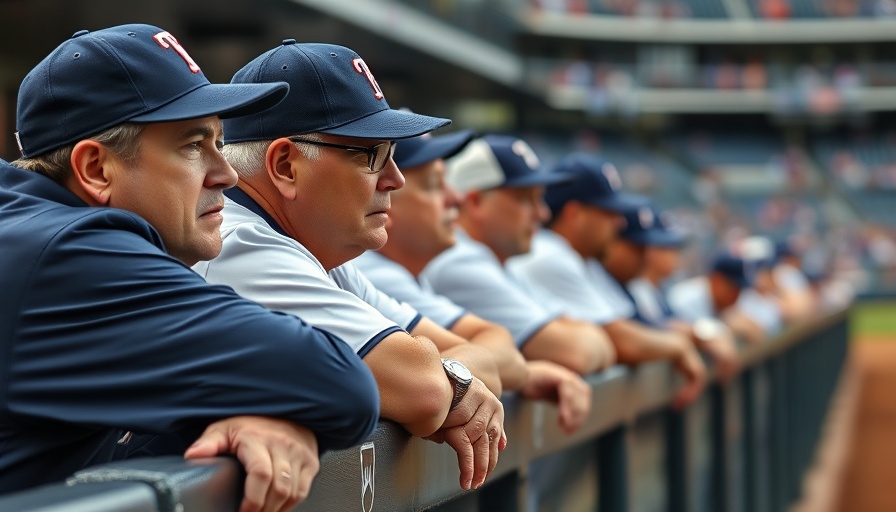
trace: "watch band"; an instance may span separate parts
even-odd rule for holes
[[[454,393],[451,404],[449,410],[454,410],[463,398],[465,395],[469,385],[464,386],[460,383],[454,380],[452,380],[453,383]]]

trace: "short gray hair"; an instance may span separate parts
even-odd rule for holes
[[[14,166],[41,174],[60,184],[64,185],[71,175],[71,158],[75,143],[31,158],[21,158],[11,162]],[[134,123],[125,123],[104,131],[87,139],[97,141],[129,164],[133,163],[138,159],[140,150],[140,137],[146,125]]]
[[[267,150],[273,140],[232,143],[225,145],[222,150],[222,154],[241,178],[253,178],[264,170],[264,162]],[[293,142],[308,160],[317,160],[320,156],[320,147],[300,142]],[[321,137],[317,134],[308,134],[295,137],[305,140],[314,141],[320,141]]]

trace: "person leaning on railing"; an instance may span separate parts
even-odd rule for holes
[[[472,141],[460,152],[447,160],[445,177],[448,184],[460,193],[458,227],[455,233],[455,244],[440,253],[427,264],[420,276],[433,290],[485,320],[504,326],[510,331],[521,353],[529,360],[547,360],[582,375],[601,370],[615,363],[616,353],[605,332],[597,325],[568,318],[544,297],[530,293],[511,277],[504,264],[509,257],[527,252],[534,232],[548,214],[541,200],[544,186],[567,178],[560,176],[550,176],[543,172],[537,156],[526,142],[516,137],[487,135]]]
[[[602,262],[605,269],[620,285],[620,289],[635,309],[635,314],[632,318],[639,323],[659,329],[670,329],[681,333],[689,338],[698,349],[706,354],[713,360],[718,376],[723,383],[730,382],[739,370],[740,364],[734,335],[716,319],[702,319],[696,322],[686,322],[673,316],[659,289],[646,280],[635,281],[647,268],[648,251],[654,248],[658,251],[679,251],[686,240],[681,234],[662,225],[659,214],[650,206],[646,205],[625,214],[623,227],[610,245]],[[670,265],[665,269],[670,273],[678,269]],[[664,261],[677,262],[675,257]]]
[[[0,160],[0,257],[9,270],[0,276],[0,318],[4,355],[0,378],[4,400],[0,420],[0,494],[65,479],[75,471],[120,456],[119,445],[132,437],[123,432],[166,435],[170,441],[162,454],[185,453],[188,459],[230,452],[239,458],[247,472],[242,510],[287,510],[305,496],[318,469],[318,450],[354,446],[373,432],[378,416],[378,397],[371,373],[342,341],[291,316],[272,312],[224,287],[209,285],[188,266],[219,254],[222,191],[236,183],[237,176],[220,153],[223,135],[220,118],[255,113],[278,103],[288,91],[287,84],[212,85],[173,36],[157,27],[134,24],[75,34],[35,67],[21,83],[16,121],[22,158],[10,164]]]
[[[539,296],[560,306],[571,317],[599,325],[607,333],[617,352],[621,363],[635,364],[656,360],[670,360],[685,380],[674,400],[675,407],[684,407],[700,396],[706,380],[706,369],[696,349],[687,337],[678,332],[650,327],[634,320],[635,308],[620,286],[607,272],[602,263],[622,224],[622,215],[646,204],[647,198],[623,192],[621,179],[612,163],[586,153],[574,152],[561,159],[551,170],[551,174],[570,176],[569,180],[552,184],[546,188],[544,199],[551,213],[547,226],[535,235],[532,250],[509,261],[507,265],[511,273]]]
[[[225,156],[239,175],[238,185],[225,193],[222,230],[223,246],[220,256],[193,268],[210,282],[231,286],[240,294],[270,308],[295,315],[345,340],[372,370],[380,393],[382,417],[399,423],[413,435],[446,442],[458,452],[461,488],[467,490],[481,486],[497,463],[499,451],[506,447],[500,377],[494,359],[486,349],[467,341],[376,289],[349,261],[367,249],[377,249],[385,242],[392,192],[405,184],[391,157],[396,139],[416,136],[447,124],[450,120],[391,109],[366,63],[356,52],[343,46],[320,43],[301,43],[289,38],[236,71],[231,83],[253,83],[279,79],[291,84],[290,94],[276,108],[251,116],[225,120]]]
[[[354,264],[378,288],[390,295],[411,305],[438,324],[494,353],[500,364],[502,386],[505,391],[518,391],[524,398],[553,401],[557,406],[559,424],[565,432],[572,433],[586,421],[591,411],[591,389],[580,375],[555,363],[544,360],[525,360],[508,329],[480,317],[433,291],[419,274],[431,260],[455,244],[459,195],[446,183],[444,161],[464,148],[475,137],[473,132],[465,131],[453,134],[434,136],[427,134],[397,141],[394,159],[406,180],[403,189],[393,192],[387,243],[377,251],[368,251],[354,260]]]

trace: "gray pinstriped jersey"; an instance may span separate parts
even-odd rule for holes
[[[537,301],[506,272],[489,248],[471,239],[459,229],[456,235],[457,243],[454,247],[442,253],[427,266],[421,276],[428,281],[436,292],[447,297],[483,319],[503,326],[510,331],[517,345],[521,346],[536,332],[560,314],[545,301]]]
[[[445,329],[450,329],[467,311],[447,298],[436,293],[425,279],[418,280],[403,266],[375,251],[368,251],[351,262],[370,280],[376,288],[396,299],[411,305],[421,314]]]
[[[311,252],[295,240],[276,232],[259,216],[227,198],[223,212],[224,220],[221,228],[223,243],[221,254],[210,262],[200,262],[192,268],[210,282],[231,286],[241,295],[262,304],[267,308],[296,315],[310,324],[334,334],[345,341],[362,356],[385,336],[398,330],[411,328],[419,318],[418,312],[408,305],[395,300],[376,289],[350,262],[327,272]]]
[[[619,288],[618,283],[610,277],[597,261],[583,259],[568,243],[564,238],[550,230],[542,229],[535,235],[530,252],[510,259],[506,265],[517,280],[523,282],[539,296],[554,302],[571,318],[601,324],[605,324],[623,318],[630,318],[635,312],[630,301]]]

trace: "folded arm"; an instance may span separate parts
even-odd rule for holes
[[[641,325],[631,320],[626,319],[615,321],[604,326],[617,349],[620,363],[635,364],[649,361],[666,359],[672,362],[685,379],[685,383],[679,391],[674,400],[673,405],[678,408],[683,407],[697,398],[702,391],[706,380],[706,369],[692,342],[681,333],[671,330],[662,330]]]
[[[411,334],[428,338],[434,343],[442,357],[449,357],[460,361],[496,395],[500,396],[502,389],[500,374],[493,354],[485,347],[474,344],[452,332],[445,329],[425,317],[411,330]]]
[[[603,330],[594,324],[565,318],[558,318],[548,323],[533,335],[523,346],[521,350],[526,359],[551,361],[578,374],[583,375],[606,368],[616,362],[616,350]]]
[[[525,359],[522,354],[517,348],[509,331],[500,325],[488,322],[468,312],[458,320],[451,328],[452,332],[476,345],[483,347],[491,353],[497,366],[503,390],[508,391],[517,391],[525,384],[527,377],[527,368]]]

